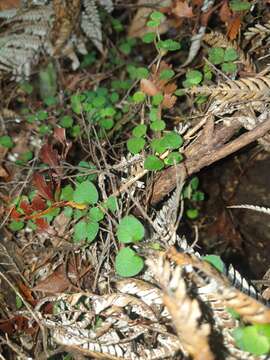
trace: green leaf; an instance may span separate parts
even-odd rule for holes
[[[234,11],[244,11],[249,10],[252,4],[247,1],[233,0],[231,0],[229,4],[231,9]]]
[[[110,130],[113,127],[114,123],[113,119],[103,119],[101,120],[100,120],[99,124],[102,128],[106,130]]]
[[[74,112],[79,115],[80,114],[81,114],[82,107],[80,95],[76,94],[71,96],[71,107],[73,111]]]
[[[77,183],[76,186],[73,196],[73,200],[77,203],[86,204],[95,204],[98,200],[99,195],[95,186],[91,181],[85,180],[87,181],[85,181],[81,183]]]
[[[162,13],[158,11],[155,11],[150,14],[150,18],[151,20],[161,22],[166,20],[166,16]]]
[[[117,198],[114,196],[110,196],[106,201],[104,205],[107,208],[112,212],[116,212],[116,211],[118,208]]]
[[[181,147],[183,143],[183,138],[177,133],[173,131],[172,131],[168,133],[164,136],[164,137],[162,141],[166,149],[177,149]]]
[[[163,69],[165,70],[161,71],[159,78],[162,80],[168,80],[172,78],[175,74],[175,72],[171,69],[167,68],[169,69]]]
[[[149,115],[149,117],[151,121],[155,121],[160,120],[160,114],[159,109],[155,108],[151,108]]]
[[[58,99],[54,96],[49,96],[45,98],[44,97],[43,101],[45,105],[49,107],[54,106],[58,104]]]
[[[145,159],[144,164],[144,168],[151,171],[160,170],[164,167],[164,164],[162,160],[161,160],[157,157],[153,155],[150,155]]]
[[[182,161],[183,159],[183,155],[178,152],[174,152],[170,153],[164,161],[166,165],[173,165],[178,163]]]
[[[135,217],[133,215],[129,215],[122,218],[119,223],[116,234],[119,241],[119,242],[124,243],[134,243],[139,241],[143,239],[144,235],[144,228],[140,221]]]
[[[159,21],[149,20],[146,25],[151,28],[157,27],[161,24],[160,23]]]
[[[164,98],[162,94],[160,93],[155,94],[152,98],[152,105],[157,106],[161,104]]]
[[[38,120],[41,121],[43,121],[47,119],[48,117],[48,113],[46,111],[40,110],[42,111],[38,111],[36,115]]]
[[[156,152],[160,154],[166,151],[167,149],[164,143],[163,138],[159,138],[161,139],[153,139],[150,144],[150,146],[154,152]]]
[[[14,145],[14,144],[10,136],[6,135],[4,135],[0,137],[0,145],[4,147],[9,149],[13,147]]]
[[[68,128],[72,127],[73,123],[73,120],[71,116],[67,115],[66,115],[62,117],[60,121],[60,126],[64,128]]]
[[[225,269],[225,266],[223,262],[220,257],[221,256],[213,255],[207,255],[202,257],[202,259],[206,261],[215,267],[219,272],[223,273]]]
[[[40,126],[39,127],[38,129],[40,134],[43,135],[49,134],[51,130],[51,126],[44,124]]]
[[[232,317],[233,318],[237,320],[241,319],[240,318],[240,315],[232,308],[226,308],[227,311]]]
[[[192,200],[195,201],[202,201],[206,198],[205,197],[204,193],[200,191],[196,191],[192,196]]]
[[[166,39],[168,40],[161,40],[157,43],[157,47],[160,49],[167,51],[175,51],[180,49],[181,47],[180,43],[177,42],[171,39]]]
[[[145,140],[143,138],[139,138],[137,137],[135,138],[131,138],[127,141],[127,145],[128,151],[132,153],[133,154],[137,154],[144,148],[145,144]]]
[[[154,42],[154,41],[156,37],[156,33],[152,32],[150,32],[146,33],[144,36],[143,34],[142,41],[147,44]]]
[[[84,161],[80,161],[78,165],[79,168],[80,166],[80,175],[83,175],[84,172],[89,172],[89,170],[96,170],[96,166],[89,162]],[[97,174],[95,173],[91,174],[89,174],[84,176],[80,176],[76,177],[76,181],[81,182],[85,181],[86,180],[95,181],[97,178]]]
[[[99,221],[103,220],[104,216],[104,212],[98,207],[94,207],[89,210],[89,215],[91,219],[97,222],[99,222]]]
[[[151,130],[156,131],[161,131],[165,129],[166,125],[166,123],[162,120],[159,120],[152,122],[150,125]]]
[[[73,213],[73,208],[72,208],[68,206],[64,207],[64,210],[63,210],[65,217],[70,218],[72,217]]]
[[[224,60],[225,62],[234,61],[238,59],[238,55],[237,51],[233,48],[227,48],[225,51],[224,56]]]
[[[223,48],[214,47],[209,50],[209,61],[215,65],[217,65],[223,63],[224,59],[224,55],[225,53]]]
[[[189,185],[190,185],[192,190],[194,191],[198,189],[199,183],[199,178],[196,176],[194,177],[190,180]]]
[[[236,344],[240,349],[248,352],[254,355],[260,356],[269,353],[270,349],[270,324],[258,324],[244,327],[240,327],[233,330],[232,334],[235,340]]]
[[[21,297],[19,297],[16,293],[16,301],[15,299],[16,303],[16,309],[21,309],[23,305],[23,303]]]
[[[200,71],[196,70],[190,70],[192,71],[188,71],[186,75],[187,83],[188,81],[189,86],[197,85],[202,81],[203,77],[202,73]]]
[[[139,124],[141,125],[138,125],[133,129],[132,133],[134,137],[141,137],[145,135],[147,130],[147,126],[144,124]]]
[[[119,49],[123,54],[128,55],[131,53],[132,49],[132,47],[130,43],[129,42],[126,42],[122,43],[119,47]]]
[[[149,74],[149,70],[147,68],[143,67],[140,67],[136,69],[136,78],[138,79],[142,79],[147,78]]]
[[[133,101],[136,103],[140,103],[144,101],[146,96],[142,91],[138,91],[134,93],[132,99],[133,97]]]
[[[223,63],[221,68],[223,72],[233,74],[231,73],[235,73],[237,70],[237,65],[235,63],[231,62],[226,62],[228,63]]]
[[[73,195],[74,191],[71,185],[66,185],[66,186],[62,188],[61,193],[60,200],[67,201],[72,201],[73,199]]]
[[[144,262],[142,258],[136,254],[137,253],[130,248],[128,247],[120,250],[117,255],[115,260],[115,264],[116,272],[119,276],[126,277],[131,277],[136,275],[142,270],[144,266]]]
[[[85,240],[87,235],[87,225],[86,221],[80,220],[76,225],[75,223],[74,229],[74,233],[73,238],[75,242],[79,242]]]
[[[10,230],[15,232],[16,231],[21,231],[19,230],[23,229],[24,225],[24,222],[20,221],[13,221],[9,224],[9,228]]]
[[[98,233],[99,229],[99,225],[98,222],[94,221],[91,221],[86,224],[86,238],[88,242],[92,242],[96,237]]]
[[[198,219],[199,213],[197,209],[188,209],[186,212],[187,217],[192,220],[195,220],[197,217]]]
[[[76,138],[77,137],[80,135],[81,131],[81,129],[79,125],[76,125],[72,127],[71,132],[72,137]]]

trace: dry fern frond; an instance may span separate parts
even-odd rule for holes
[[[36,309],[38,310],[47,302],[56,303],[59,310],[57,314],[48,315],[43,320],[44,325],[49,329],[53,340],[56,344],[65,346],[71,351],[76,351],[77,353],[96,358],[117,359],[137,359],[148,360],[172,358],[180,346],[179,342],[176,336],[168,332],[166,326],[161,324],[158,317],[145,302],[136,297],[121,293],[99,296],[88,293],[79,293],[71,295],[62,295],[58,297],[52,297],[42,300]],[[100,322],[99,327],[95,326],[96,316],[100,317]],[[136,314],[135,320],[130,314]]]
[[[236,80],[229,80],[214,86],[201,86],[187,91],[191,93],[202,93],[210,96],[211,104],[208,111],[216,115],[221,115],[227,113],[231,113],[248,105],[257,110],[265,105],[262,103],[270,99],[270,77],[266,76],[258,76],[256,77],[249,77]]]
[[[244,52],[238,45],[235,41],[233,42],[229,40],[226,36],[221,33],[213,31],[212,32],[205,34],[205,35],[203,39],[208,45],[216,47],[227,48],[232,48],[236,50],[239,56],[239,61],[244,65],[244,69],[248,72],[252,72],[256,73],[256,67],[253,61],[247,52]]]
[[[216,294],[224,303],[225,307],[233,308],[243,319],[245,321],[253,323],[270,323],[270,309],[263,304],[248,296],[230,285],[227,278],[216,270],[208,263],[190,254],[177,253],[175,249],[171,249],[168,253],[168,257],[181,267],[189,265],[203,272],[206,276],[215,280],[216,284],[216,289],[212,288],[212,292]]]
[[[200,324],[199,321],[201,319],[202,315],[199,305],[196,299],[191,299],[187,293],[185,282],[181,275],[180,266],[173,270],[172,271],[169,261],[164,261],[164,257],[162,254],[156,263],[150,260],[149,259],[148,264],[161,286],[163,291],[163,301],[170,313],[180,341],[186,354],[192,355],[194,360],[202,360],[206,359],[211,360],[215,358],[209,346],[210,324]]]
[[[270,33],[270,21],[268,21],[268,22],[262,25],[263,24],[256,24],[255,26],[251,27],[250,26],[244,34],[246,40],[254,42],[253,43],[252,50],[254,50],[261,46],[263,41],[264,40],[269,41]]]

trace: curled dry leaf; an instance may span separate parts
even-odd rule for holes
[[[54,200],[53,192],[52,189],[51,185],[46,182],[43,176],[39,173],[34,173],[33,178],[33,183],[34,185],[37,189],[39,193],[44,199],[49,200]]]
[[[140,87],[141,91],[145,93],[145,94],[149,96],[153,96],[157,94],[159,91],[158,89],[152,81],[148,79],[142,79],[140,82]]]
[[[56,150],[53,149],[52,145],[47,142],[47,143],[43,145],[40,151],[40,159],[46,164],[47,164],[53,168],[57,167],[59,164],[58,154]]]

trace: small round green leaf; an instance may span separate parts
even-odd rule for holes
[[[167,148],[166,147],[164,143],[163,138],[157,139],[158,138],[151,140],[150,146],[154,152],[156,152],[160,154],[166,151]]]
[[[150,32],[146,33],[144,36],[143,34],[142,41],[147,44],[154,42],[152,41],[154,41],[156,37],[156,33],[153,32]]]
[[[223,72],[231,74],[235,73],[237,70],[237,65],[235,63],[231,62],[226,62],[228,63],[223,63],[221,68]]]
[[[0,145],[4,147],[9,149],[13,147],[14,145],[14,144],[10,136],[6,135],[2,136],[0,138]]]
[[[237,51],[233,48],[228,48],[225,50],[224,57],[224,61],[227,62],[234,61],[238,59],[238,55]]]
[[[144,168],[151,171],[160,170],[164,167],[164,164],[162,160],[161,160],[157,157],[153,155],[150,155],[145,159],[144,164]]]
[[[224,56],[225,52],[223,48],[216,47],[209,49],[209,61],[215,65],[221,64],[224,60]]]
[[[120,220],[117,230],[116,234],[118,239],[121,243],[134,243],[139,241],[143,239],[144,235],[144,228],[140,221],[135,217],[132,215],[128,215],[130,216],[126,216]]]
[[[24,225],[24,222],[20,221],[12,221],[9,225],[9,229],[15,232],[16,231],[21,231],[19,230],[23,229]]]
[[[164,14],[158,11],[155,11],[150,14],[150,19],[154,21],[158,21],[160,22],[165,21],[166,17]]]
[[[180,43],[171,39],[166,39],[168,40],[161,40],[157,43],[157,47],[160,49],[167,51],[175,51],[180,49],[181,47]]]
[[[145,135],[147,130],[147,126],[144,124],[139,124],[141,125],[138,125],[133,129],[132,133],[134,137],[141,137]]]
[[[98,222],[94,221],[91,221],[86,224],[86,236],[87,242],[91,242],[95,239],[97,235],[99,230],[99,226]]]
[[[159,120],[152,122],[150,125],[151,130],[156,131],[161,131],[165,129],[166,125],[166,123],[162,120]]]
[[[192,71],[188,71],[186,75],[187,83],[188,81],[189,86],[197,85],[202,81],[203,77],[202,73],[200,71],[196,70],[190,70]]]
[[[149,114],[149,117],[151,121],[155,121],[160,120],[160,112],[158,108],[154,108],[152,107]]]
[[[128,151],[132,153],[132,154],[136,154],[140,152],[144,147],[145,143],[145,140],[142,138],[132,138],[127,141],[127,145]]]
[[[197,209],[188,209],[186,213],[187,217],[192,220],[195,220],[197,217],[198,219],[199,213]]]
[[[77,183],[76,186],[73,196],[73,200],[77,203],[88,204],[95,204],[98,200],[98,193],[96,188],[94,184],[90,181],[86,180],[81,183]]]
[[[142,270],[144,266],[144,262],[142,258],[136,254],[137,253],[128,247],[120,250],[116,257],[115,262],[116,273],[120,276],[125,277],[131,277],[137,275]]]
[[[142,91],[138,91],[134,93],[132,99],[133,97],[133,101],[136,103],[140,103],[144,101],[146,96]]]
[[[240,327],[233,330],[232,334],[235,340],[236,344],[240,349],[248,352],[254,355],[258,356],[263,355],[269,353],[270,349],[270,339],[269,335],[270,331],[270,324],[258,324],[244,327]]]
[[[104,204],[104,206],[112,212],[116,212],[116,211],[118,207],[117,198],[114,196],[110,196],[106,201]]]
[[[164,146],[168,149],[177,149],[181,147],[183,143],[183,138],[177,133],[173,131],[171,131],[164,136],[163,141]]]
[[[164,98],[162,94],[160,93],[155,94],[152,98],[152,105],[157,106],[161,104]]]
[[[173,152],[171,153],[170,153],[164,161],[166,165],[172,165],[177,164],[183,160],[183,155],[178,152]]]
[[[173,70],[168,68],[169,69],[165,69],[161,71],[159,78],[162,80],[167,80],[171,79],[174,75],[175,74]]]
[[[60,199],[64,201],[69,201],[73,200],[73,195],[74,191],[71,185],[66,185],[66,186],[62,188],[61,193]]]
[[[103,220],[104,216],[104,212],[98,207],[94,207],[90,209],[89,212],[90,219],[95,221],[98,222],[102,220]]]
[[[85,221],[81,220],[74,226],[74,231],[73,238],[75,242],[79,242],[85,240],[87,235],[87,223]]]

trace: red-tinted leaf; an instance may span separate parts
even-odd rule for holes
[[[222,5],[219,12],[219,16],[221,21],[225,23],[229,22],[232,18],[232,12],[230,8],[229,7],[228,1],[226,0]]]
[[[20,202],[20,207],[24,212],[24,214],[28,215],[32,214],[33,210],[31,206],[27,200],[24,200]]]
[[[21,216],[21,214],[14,208],[13,208],[10,214],[11,219],[15,220],[19,220]]]
[[[52,188],[49,183],[48,185],[42,175],[38,173],[34,173],[33,178],[33,183],[35,187],[36,187],[40,195],[44,198],[48,200],[54,200],[53,191],[52,193]]]
[[[32,203],[32,209],[35,211],[41,211],[45,209],[46,207],[46,202],[39,196],[37,195],[33,198]]]
[[[66,290],[71,284],[67,277],[66,278],[66,273],[63,265],[60,266],[60,267],[56,269],[53,273],[43,280],[38,283],[33,289],[35,291],[40,291],[48,293],[60,293]]]
[[[45,231],[46,230],[49,228],[49,225],[47,221],[43,218],[37,218],[36,217],[35,222],[39,230]]]
[[[56,140],[62,144],[65,145],[66,141],[66,133],[64,128],[55,128],[54,131],[53,135]]]
[[[172,8],[172,12],[175,16],[180,17],[184,17],[189,18],[194,16],[193,12],[192,11],[192,7],[190,7],[186,1],[184,1],[176,0],[173,7]]]
[[[37,300],[34,299],[32,295],[32,291],[34,291],[28,287],[24,284],[23,283],[19,283],[18,286],[20,290],[20,292],[24,299],[33,306],[35,306],[37,304]]]
[[[11,335],[16,331],[21,331],[26,329],[27,327],[28,329],[28,319],[22,316],[19,316],[19,315],[10,319],[4,320],[0,320],[0,330],[4,333],[10,335]]]
[[[40,151],[40,159],[46,164],[47,164],[52,167],[57,167],[59,164],[59,160],[57,151],[53,149],[52,145],[48,143],[47,143],[43,145]]]
[[[230,41],[231,39],[231,41],[235,40],[240,30],[241,24],[241,15],[237,15],[232,19],[228,25],[228,30],[227,35]]]

